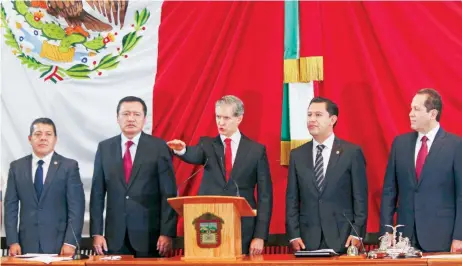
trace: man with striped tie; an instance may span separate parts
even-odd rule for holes
[[[338,106],[327,98],[316,97],[310,102],[307,120],[308,130],[313,137],[312,141],[292,150],[290,157],[288,180],[286,195],[286,231],[292,247],[295,251],[302,250],[332,249],[338,253],[344,253],[349,245],[361,246],[358,237],[363,237],[366,231],[367,211],[367,184],[365,159],[360,147],[335,137],[333,131],[338,118]],[[350,226],[348,220],[352,222],[354,229]]]

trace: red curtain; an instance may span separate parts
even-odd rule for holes
[[[324,80],[317,90],[319,95],[331,98],[338,103],[340,110],[339,122],[335,130],[337,136],[358,144],[363,148],[367,162],[369,189],[369,209],[368,232],[377,231],[382,182],[391,142],[396,135],[410,130],[408,116],[410,101],[417,90],[426,87],[436,88],[442,95],[444,103],[441,125],[447,130],[462,136],[462,97],[459,92],[462,80],[462,2],[319,2],[315,5],[301,1],[300,14],[306,14],[309,5],[318,7],[321,29],[302,23],[314,23],[312,18],[301,17],[301,46],[312,38],[322,38],[319,49],[324,57]],[[285,232],[285,212],[286,168],[279,165],[283,64],[283,46],[284,2],[237,1],[233,2],[164,2],[159,37],[158,67],[154,89],[153,134],[167,140],[178,138],[191,145],[196,144],[200,136],[215,136],[217,132],[214,122],[214,102],[225,94],[233,94],[243,99],[246,113],[240,130],[249,137],[266,145],[270,163],[275,197],[270,230],[272,234]],[[178,184],[180,184],[198,168],[174,160]],[[197,176],[185,185],[179,185],[181,194],[196,194],[201,177]]]

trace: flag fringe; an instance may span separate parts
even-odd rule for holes
[[[301,82],[322,81],[323,79],[323,57],[321,56],[313,56],[311,57],[304,57],[300,58],[300,80]]]
[[[311,57],[302,57],[299,59],[284,59],[284,83],[307,83],[313,81],[323,81],[323,56],[313,56]]]
[[[289,165],[290,154],[291,150],[296,148],[312,140],[308,139],[305,139],[307,140],[297,140],[285,141],[281,141],[281,146],[280,161],[280,165],[285,165],[285,166]]]
[[[284,83],[294,83],[299,81],[300,77],[300,72],[299,74],[300,67],[299,63],[300,63],[298,59],[285,59],[284,62]]]

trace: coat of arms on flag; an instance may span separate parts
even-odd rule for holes
[[[132,21],[127,21],[127,8],[130,3],[126,0],[93,1],[71,0],[62,1],[52,0],[32,1],[16,0],[2,3],[0,13],[1,25],[5,28],[4,35],[5,43],[24,66],[39,72],[37,76],[44,81],[51,81],[55,83],[67,79],[88,79],[100,76],[115,68],[129,58],[129,52],[133,50],[143,36],[150,13],[147,8],[137,10],[131,15]]]

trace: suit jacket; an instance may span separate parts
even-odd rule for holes
[[[63,157],[55,152],[51,159],[41,196],[37,198],[34,186],[32,172],[32,154],[12,162],[10,166],[4,204],[6,237],[8,246],[14,243],[19,243],[23,253],[37,253],[41,251],[45,253],[59,253],[63,244],[67,243],[76,246],[77,244],[72,232],[72,226],[79,242],[80,241],[84,218],[85,206],[85,198],[82,183],[80,177],[78,163],[74,160]],[[20,220],[18,233],[18,212]]]
[[[449,251],[453,239],[462,240],[462,138],[446,132],[441,127],[436,135],[428,154],[418,182],[416,178],[415,159],[415,149],[418,133],[414,132],[398,136],[393,142],[384,181],[380,213],[381,232],[390,231],[384,225],[393,225],[393,215],[397,211],[397,223],[406,226],[397,229],[406,237],[414,238],[414,225],[416,230],[418,242],[424,251]]]
[[[155,254],[159,235],[175,237],[177,216],[167,201],[168,197],[176,197],[176,184],[171,162],[171,155],[165,142],[158,138],[142,133],[139,140],[129,183],[126,183],[123,165],[121,146],[121,134],[99,143],[95,158],[94,171],[92,183],[90,202],[90,235],[103,235],[103,213],[106,194],[107,198],[105,233],[109,250],[114,252],[121,249],[127,232],[132,247],[137,251]]]
[[[188,146],[184,155],[179,157],[184,161],[194,164],[202,164],[206,163],[198,195],[213,195],[236,196],[238,187],[240,196],[245,198],[253,209],[257,209],[257,217],[245,217],[241,219],[242,247],[242,251],[244,254],[248,253],[251,240],[255,238],[267,239],[272,210],[272,184],[265,147],[257,142],[251,140],[242,134],[229,180],[226,183],[224,160],[224,146],[219,135],[215,138],[205,137],[201,137],[198,146]],[[256,201],[254,193],[257,186],[258,198]]]
[[[318,190],[315,180],[313,161],[313,142],[309,142],[291,151],[290,158],[288,180],[286,195],[286,229],[289,239],[301,238],[305,244],[306,250],[313,250],[318,249],[321,243],[321,232],[323,233],[326,244],[337,252],[345,252],[345,243],[349,235],[358,236],[348,223],[346,217],[352,222],[354,227],[361,237],[365,236],[368,207],[367,181],[366,174],[366,163],[360,147],[337,138],[335,138],[327,168],[322,193]]]

